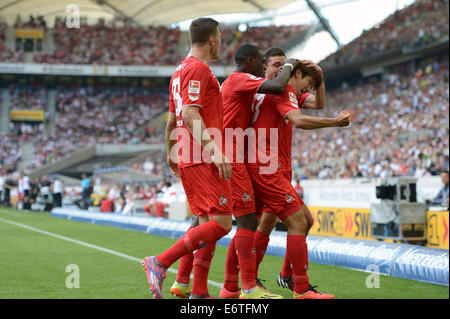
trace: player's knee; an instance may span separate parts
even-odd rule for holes
[[[199,218],[200,217],[196,216],[191,224],[191,228],[192,226],[193,228],[199,226],[200,220],[199,222]]]
[[[231,231],[232,227],[232,219],[231,215],[226,215],[228,216],[213,216],[215,217],[211,218],[221,225],[222,228],[228,233]]]
[[[293,234],[306,235],[307,231],[308,223],[306,219],[305,215],[301,210],[293,214],[284,220],[284,222],[288,228],[288,232],[292,233]]]
[[[258,231],[264,234],[269,235],[270,235],[275,226],[277,221],[277,217],[275,215],[268,213],[263,213],[263,218],[262,216],[261,221],[258,227]]]
[[[240,216],[236,218],[237,226],[238,229],[248,229],[253,231],[257,231],[256,230],[258,226],[258,220],[255,213],[251,213],[253,214],[243,215],[245,216]]]

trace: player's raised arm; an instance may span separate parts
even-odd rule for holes
[[[315,109],[317,110],[324,109],[326,103],[325,94],[325,86],[322,69],[318,65],[313,62],[309,60],[302,60],[301,62],[306,69],[312,70],[311,76],[312,74],[313,85],[315,88],[315,94],[311,94],[307,97],[302,106],[303,109]]]
[[[261,85],[256,93],[269,94],[282,94],[286,88],[290,78],[292,70],[293,70],[297,63],[299,63],[299,60],[293,59],[288,59],[285,64],[284,64],[280,73],[277,77],[271,80],[266,79]]]

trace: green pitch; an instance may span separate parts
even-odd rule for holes
[[[51,299],[55,298],[136,299],[151,299],[146,276],[139,262],[145,256],[159,254],[175,242],[176,240],[113,227],[90,224],[51,217],[44,213],[28,213],[0,207],[0,299],[10,298],[19,299],[26,298]],[[319,290],[335,294],[337,299],[353,299],[357,298],[370,299],[428,299],[449,298],[449,291],[448,287],[384,276],[379,277],[379,288],[366,288],[367,273],[331,266],[311,263],[309,269],[310,280],[313,285],[317,285]],[[282,266],[283,258],[267,255],[261,266],[260,277],[265,280],[266,287],[286,298],[292,298],[291,291],[277,287],[276,277]],[[209,277],[212,282],[209,287],[211,295],[218,297],[223,277],[226,252],[226,247],[217,246]],[[164,287],[164,298],[173,298],[168,291],[175,278],[175,270],[178,266],[178,262],[172,266],[173,272],[168,272]]]

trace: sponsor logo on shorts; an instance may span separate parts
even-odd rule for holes
[[[286,201],[287,203],[291,203],[295,201],[295,199],[292,195],[288,194],[286,194]]]
[[[228,201],[222,194],[219,201],[219,206],[221,206],[222,207],[227,205]]]
[[[245,192],[243,194],[242,200],[244,203],[251,202],[252,200],[250,195]]]

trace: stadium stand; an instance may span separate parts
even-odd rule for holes
[[[23,109],[44,110],[46,109],[47,101],[46,92],[45,88],[37,86],[23,86],[11,85],[9,89],[10,101],[10,109]]]
[[[42,134],[33,139],[34,149],[34,155],[33,168],[57,161],[75,151],[98,143],[131,144],[144,143],[163,143],[164,137],[160,134],[156,135],[138,129],[166,109],[168,97],[167,91],[163,89],[113,88],[99,88],[89,87],[85,88],[75,87],[59,87],[56,91],[56,103],[55,132],[51,134]]]
[[[348,129],[340,130],[327,129],[308,132],[295,130],[293,153],[293,164],[295,168],[308,168],[303,177],[314,178],[345,178],[363,176],[387,177],[404,175],[419,176],[437,175],[441,171],[448,168],[449,128],[448,124],[449,104],[449,80],[448,56],[444,56],[440,59],[427,59],[420,61],[417,66],[414,61],[396,67],[386,72],[379,80],[368,79],[357,85],[332,90],[327,93],[327,105],[322,115],[333,114],[343,107],[354,113],[354,125]],[[317,146],[312,149],[309,145]]]
[[[12,133],[8,133],[0,132],[0,172],[2,175],[11,174],[17,170],[18,163],[21,158],[21,150],[19,142],[20,142],[21,137]]]
[[[223,40],[222,47],[222,57],[220,61],[215,61],[215,64],[235,65],[234,54],[241,45],[245,43],[249,43],[257,46],[261,48],[269,48],[273,46],[281,47],[285,50],[289,50],[293,45],[292,40],[294,39],[301,43],[307,31],[312,25],[291,25],[289,26],[280,26],[248,27],[246,31],[243,32],[239,30],[238,26],[225,26],[224,31],[222,31]]]
[[[402,48],[415,48],[436,42],[448,36],[449,32],[449,4],[448,0],[420,0],[415,2],[406,8],[395,12],[375,27],[362,33],[362,35],[355,39],[338,51],[332,54],[320,64],[324,66],[343,65],[359,60],[382,54],[391,50]]]
[[[105,24],[104,20],[100,19],[96,25],[82,24],[79,29],[69,29],[61,19],[57,21],[53,30],[55,49],[54,53],[43,53],[35,52],[34,61],[40,63],[100,64],[113,65],[174,65],[182,58],[177,55],[177,50],[180,30],[176,28],[158,27],[113,26]]]
[[[102,18],[93,26],[83,22],[79,29],[69,29],[61,18],[56,18],[54,28],[50,29],[53,43],[50,48],[46,48],[44,41],[37,41],[33,49],[33,63],[68,64],[130,65],[176,65],[184,56],[187,52],[187,47],[179,49],[182,31],[178,28],[124,25],[119,19],[107,24]],[[310,25],[271,26],[263,27],[248,27],[246,31],[240,32],[237,25],[224,25],[222,32],[222,59],[213,63],[217,65],[234,65],[234,54],[239,46],[245,43],[250,43],[266,48],[276,45],[288,49],[303,39]],[[6,27],[6,22],[0,25],[0,45],[1,61],[16,62],[23,62],[24,49],[21,42],[16,42],[15,51],[7,50],[2,41]],[[15,27],[25,27],[32,28],[37,27],[46,28],[42,18],[30,16],[27,22],[16,21]]]
[[[3,21],[1,17],[0,18],[0,61],[5,62],[23,62],[23,51],[14,51],[7,48],[6,41],[6,37],[7,23]]]

